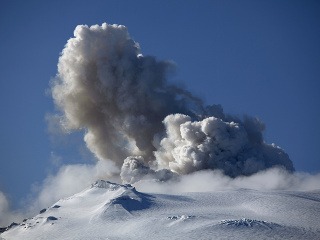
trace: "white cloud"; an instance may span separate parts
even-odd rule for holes
[[[4,193],[0,191],[0,227],[5,227],[9,225],[10,223],[14,222],[21,221],[22,217],[22,214],[18,213],[20,212],[12,211],[12,208],[11,210],[10,205],[7,197]]]
[[[204,171],[200,171],[187,175],[180,176],[179,181],[160,182],[157,180],[143,180],[135,183],[136,188],[141,191],[152,192],[170,193],[183,192],[198,192],[217,191],[233,189],[240,189],[242,188],[267,191],[272,190],[288,190],[303,191],[320,190],[320,173],[314,175],[307,173],[298,172],[294,173],[290,173],[281,168],[272,168],[257,173],[250,176],[241,176],[236,178],[232,178],[221,173],[221,171],[214,171],[210,170]]]
[[[65,165],[61,166],[57,173],[54,175],[49,175],[40,185],[35,187],[35,196],[29,200],[30,204],[29,208],[29,212],[34,213],[40,210],[39,209],[48,207],[60,199],[66,197],[70,196],[82,190],[98,179],[109,179],[114,181],[118,181],[118,177],[114,177],[119,174],[119,170],[115,167],[113,163],[108,161],[99,161],[95,164],[81,164]]]

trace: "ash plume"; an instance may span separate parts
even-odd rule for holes
[[[67,130],[83,129],[86,131],[84,139],[89,149],[101,160],[112,159],[120,167],[126,157],[133,154],[143,155],[147,161],[151,159],[155,148],[152,143],[155,135],[163,131],[162,121],[167,114],[178,112],[191,114],[188,104],[193,103],[199,106],[202,102],[186,91],[175,86],[167,83],[166,77],[173,67],[172,63],[164,61],[158,61],[153,57],[142,57],[139,45],[131,39],[127,31],[126,27],[118,25],[108,25],[104,23],[100,26],[96,25],[91,27],[83,26],[77,26],[74,32],[75,37],[69,40],[64,49],[58,63],[58,76],[52,88],[52,94],[56,104],[63,112],[62,123]]]
[[[80,25],[76,27],[73,38],[69,39],[59,58],[58,67],[58,73],[52,85],[52,94],[54,101],[60,112],[60,124],[68,131],[81,130],[85,131],[84,140],[92,153],[101,161],[113,161],[122,170],[121,175],[123,182],[135,182],[147,176],[163,179],[174,177],[178,174],[186,174],[205,169],[219,170],[232,177],[243,175],[250,175],[262,170],[276,166],[280,166],[290,171],[294,170],[292,163],[287,154],[280,148],[273,144],[266,144],[263,139],[264,124],[256,118],[247,116],[242,119],[224,114],[222,107],[218,105],[205,106],[200,99],[194,96],[188,91],[168,82],[167,78],[174,68],[174,64],[168,61],[160,61],[152,56],[143,56],[139,44],[131,38],[125,26],[117,25],[109,25],[104,22],[101,26],[97,25],[92,26]]]

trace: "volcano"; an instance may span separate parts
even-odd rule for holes
[[[277,239],[320,239],[320,225],[318,219],[318,215],[320,211],[320,191],[261,191],[246,189],[229,190],[209,192],[188,192],[176,194],[142,193],[129,184],[123,185],[101,180],[100,179],[84,190],[72,196],[60,200],[37,215],[11,227],[0,235],[0,240],[19,239],[143,239]]]

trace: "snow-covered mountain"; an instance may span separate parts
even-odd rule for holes
[[[166,239],[314,239],[320,239],[320,191],[310,191],[306,192],[296,191],[260,191],[244,189],[209,192],[180,193],[176,195],[143,193],[138,191],[130,185],[121,185],[101,180],[96,182],[83,191],[70,197],[60,200],[34,217],[12,227],[0,235],[0,239],[33,239]]]

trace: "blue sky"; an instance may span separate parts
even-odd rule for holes
[[[56,67],[59,55],[67,40],[72,37],[75,26],[79,24],[93,25],[105,22],[122,24],[127,26],[131,35],[140,45],[144,55],[153,55],[160,59],[170,59],[177,63],[177,74],[171,79],[204,99],[207,104],[221,104],[226,112],[239,115],[246,114],[256,116],[266,123],[265,137],[267,142],[273,142],[282,147],[289,155],[297,170],[315,173],[320,171],[319,155],[320,123],[320,56],[320,3],[316,1],[159,1],[19,1],[0,0],[0,6],[0,67],[0,105],[1,113],[0,124],[1,128],[0,143],[0,190],[8,194],[15,205],[27,196],[35,183],[40,183],[48,174],[56,171],[59,164],[92,162],[92,157],[85,148],[80,134],[75,134],[64,139],[51,137],[44,117],[54,109],[51,97],[46,94],[50,80],[57,72]]]

